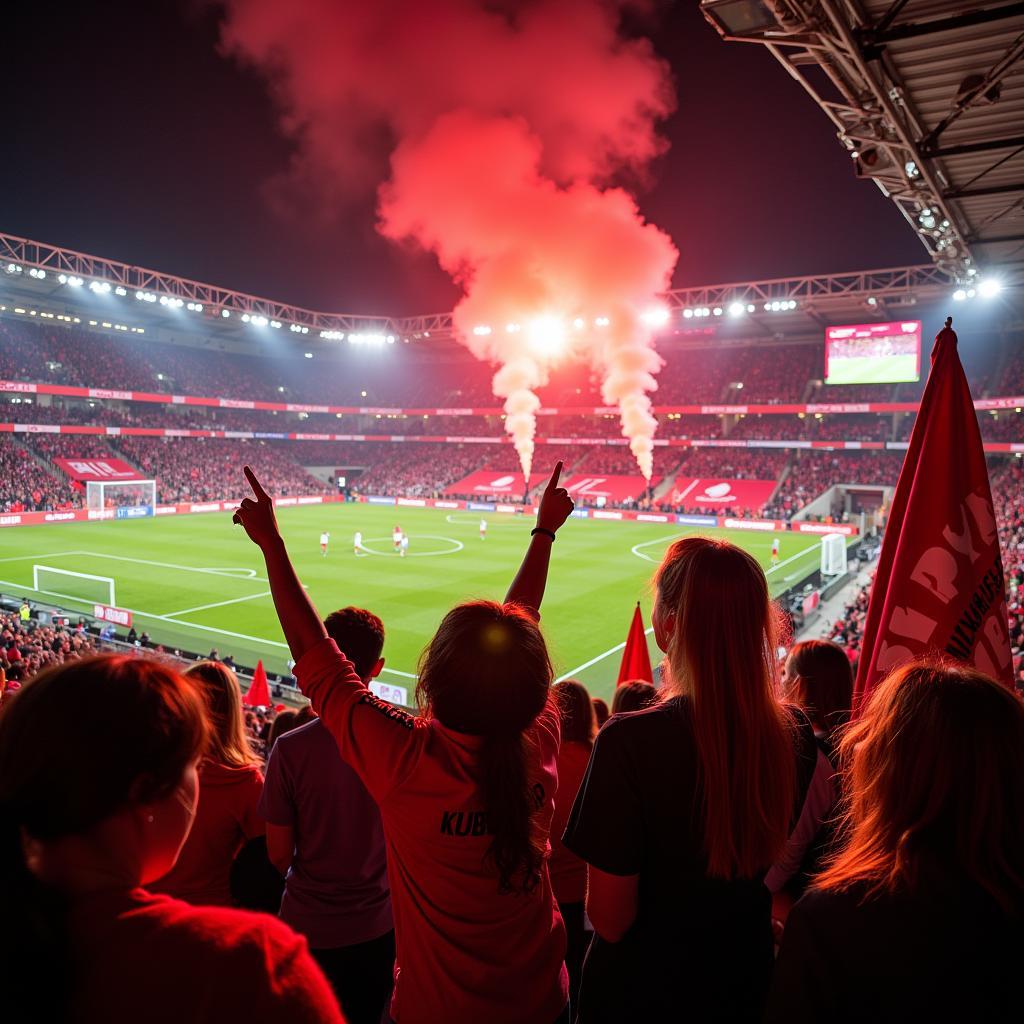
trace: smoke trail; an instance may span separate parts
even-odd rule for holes
[[[379,231],[389,238],[413,240],[434,255],[465,292],[455,311],[455,335],[478,357],[498,364],[493,390],[505,400],[506,422],[527,477],[531,469],[538,389],[562,359],[586,359],[601,374],[605,402],[619,407],[623,431],[644,475],[650,478],[655,424],[649,399],[661,361],[654,350],[649,308],[668,283],[678,254],[666,235],[643,220],[631,195],[609,184],[618,171],[640,173],[665,146],[655,127],[674,105],[668,70],[643,39],[622,38],[619,17],[629,0],[540,0],[503,6],[478,0],[385,0],[342,7],[327,0],[227,0],[223,47],[270,75],[285,129],[298,143],[294,174],[304,187],[315,184],[328,202],[348,183],[356,188],[379,175],[363,141],[371,129],[384,127],[394,139],[389,177],[379,189]]]

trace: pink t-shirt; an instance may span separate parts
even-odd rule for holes
[[[164,893],[197,905],[231,906],[230,873],[234,859],[245,842],[265,834],[265,823],[257,811],[263,784],[263,774],[255,767],[233,768],[204,759],[199,769],[199,799],[195,821],[174,868],[150,887],[152,891]]]
[[[561,840],[575,799],[584,777],[589,763],[591,748],[581,742],[563,742],[558,759],[558,782],[551,836],[552,853],[549,866],[552,887],[556,898],[560,904],[584,902],[586,896],[588,867],[586,862],[566,848]]]
[[[294,674],[337,743],[343,758],[354,768],[382,810],[397,944],[396,983],[390,1014],[398,1024],[479,1024],[520,1024],[524,1021],[551,1024],[564,1009],[569,996],[564,965],[565,931],[553,897],[546,867],[536,891],[529,895],[499,893],[497,874],[484,860],[490,843],[481,794],[475,780],[481,738],[452,731],[438,721],[412,717],[370,694],[332,639],[324,639],[299,660]],[[557,711],[549,705],[533,725],[530,777],[542,802],[540,828],[548,835],[554,807],[560,726]]]

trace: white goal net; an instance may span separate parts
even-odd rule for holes
[[[113,578],[85,573],[39,564],[34,564],[33,569],[33,588],[37,593],[87,604],[102,604],[116,608],[115,591],[115,582]]]
[[[118,518],[131,518],[135,516],[130,512],[117,514],[117,509],[132,510],[140,510],[134,515],[151,515],[157,503],[156,480],[115,481],[98,480],[86,482],[86,504],[88,509],[94,511],[109,510]]]

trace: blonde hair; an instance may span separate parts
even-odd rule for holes
[[[205,757],[229,767],[241,768],[260,765],[260,760],[252,749],[246,732],[241,702],[241,693],[236,674],[220,661],[201,661],[187,668],[185,675],[196,684],[205,701],[209,727],[209,739]]]
[[[668,550],[655,578],[661,609],[676,616],[667,651],[669,690],[689,697],[698,762],[702,773],[704,842],[710,875],[723,878],[750,878],[764,871],[779,855],[788,837],[797,794],[793,722],[777,695],[776,662],[777,612],[769,597],[766,579],[760,565],[747,553],[725,541],[693,536],[676,541]]]

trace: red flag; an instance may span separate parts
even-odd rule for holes
[[[617,685],[621,685],[626,681],[641,680],[653,683],[653,676],[644,626],[639,601],[637,604],[626,641],[618,677]]]
[[[267,676],[261,660],[259,660],[256,667],[251,685],[243,697],[243,703],[250,706],[261,707],[270,707],[271,701]]]
[[[948,318],[933,347],[931,369],[891,507],[867,617],[855,691],[855,709],[860,709],[878,682],[899,665],[921,655],[942,652],[971,665],[1012,687],[1012,662],[1009,645],[1004,579],[995,517],[981,436],[967,381],[957,353],[957,337]]]

